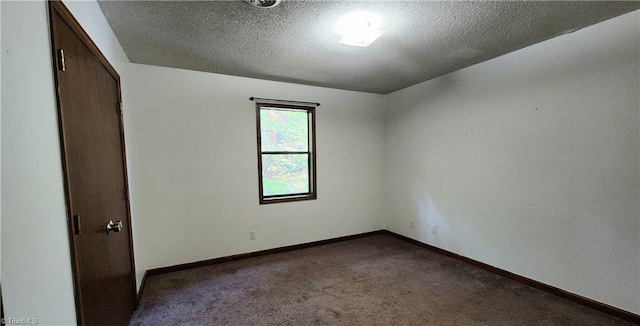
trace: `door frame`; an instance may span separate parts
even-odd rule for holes
[[[84,325],[84,313],[80,289],[79,266],[77,254],[74,228],[71,208],[73,200],[70,193],[68,166],[66,154],[66,141],[64,135],[64,123],[62,117],[62,104],[58,78],[60,73],[55,37],[55,29],[53,21],[56,14],[93,54],[116,81],[118,101],[122,106],[121,84],[119,75],[79,23],[63,3],[59,0],[48,0],[48,5],[53,71],[55,86],[56,101],[61,151],[67,221],[68,232],[71,255],[71,264],[74,283],[74,295],[76,307],[76,316],[78,325]],[[137,308],[136,280],[131,217],[130,200],[124,131],[123,115],[121,110],[119,117],[120,133],[125,192],[127,231],[129,239],[129,246],[131,261],[131,272],[134,292],[130,293]]]

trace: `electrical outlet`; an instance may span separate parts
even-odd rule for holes
[[[251,230],[250,233],[250,240],[255,240],[256,238],[256,232],[255,230]]]
[[[438,226],[436,225],[432,225],[431,228],[431,232],[434,234],[438,234]]]
[[[415,228],[415,220],[413,219],[411,219],[410,224],[411,228]]]

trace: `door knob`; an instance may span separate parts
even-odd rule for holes
[[[106,227],[107,234],[109,234],[111,232],[119,232],[122,230],[123,226],[123,225],[122,221],[118,221],[114,223],[113,220],[110,220]]]

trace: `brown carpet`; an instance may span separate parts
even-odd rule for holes
[[[377,235],[363,238],[295,251],[253,258],[150,277],[139,307],[134,315],[130,325],[632,325],[627,322],[546,293],[387,235]]]

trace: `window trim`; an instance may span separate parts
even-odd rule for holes
[[[317,199],[316,139],[316,117],[315,113],[316,107],[310,106],[289,105],[263,102],[257,102],[256,104],[257,149],[258,169],[259,193],[259,200],[260,204],[266,204],[290,202],[309,200],[313,200]],[[277,195],[264,196],[263,189],[262,164],[262,157],[263,153],[270,153],[262,151],[261,136],[261,117],[260,112],[262,107],[268,107],[295,110],[302,110],[307,112],[311,119],[309,135],[310,139],[309,144],[309,172],[310,192],[306,193]]]

